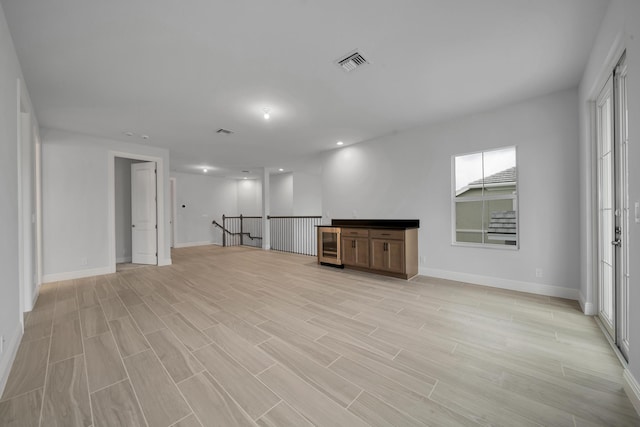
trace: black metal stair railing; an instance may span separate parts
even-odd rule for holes
[[[268,216],[270,231],[270,241],[272,250],[315,256],[317,255],[317,235],[316,226],[321,224],[322,216]],[[262,247],[262,216],[227,216],[223,215],[221,224],[214,220],[211,224],[222,229],[222,235],[223,247],[243,245],[257,247]]]
[[[313,256],[317,256],[317,233],[316,226],[321,224],[322,220],[322,216],[269,216],[270,224],[270,241],[271,249],[280,251]]]
[[[257,247],[261,247],[262,235],[262,217],[258,216],[228,216],[222,215],[222,225],[214,220],[212,224],[222,229],[222,235],[223,247],[244,245]]]

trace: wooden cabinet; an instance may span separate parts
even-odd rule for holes
[[[347,267],[364,270],[386,275],[408,279],[418,274],[418,251],[417,228],[407,229],[357,228],[342,228],[341,235],[341,255],[342,263]]]
[[[339,259],[344,267],[395,277],[408,279],[418,275],[418,238],[419,220],[404,219],[333,219],[331,225],[339,229],[340,237],[338,247]],[[319,248],[318,260],[322,263],[323,259]]]
[[[396,273],[405,273],[405,244],[404,240],[395,240],[375,239],[371,238],[371,263],[370,268],[375,270],[386,271]]]
[[[369,230],[363,229],[342,229],[342,261],[344,265],[368,268],[370,264],[369,249]]]

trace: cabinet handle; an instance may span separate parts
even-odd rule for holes
[[[354,239],[352,242],[352,248],[355,248],[356,246],[356,242]]]
[[[387,247],[388,243],[384,242],[386,243],[383,243],[383,250],[386,251],[387,251],[388,245]]]
[[[389,233],[381,233],[381,235],[385,236],[389,236],[391,234]]]

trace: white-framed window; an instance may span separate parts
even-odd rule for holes
[[[456,245],[517,249],[519,245],[518,214],[518,183],[516,147],[514,146],[452,156],[452,243]]]

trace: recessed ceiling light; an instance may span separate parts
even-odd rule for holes
[[[242,179],[246,180],[249,178],[245,177]]]
[[[263,116],[265,120],[269,120],[270,118],[270,110],[269,108],[265,108],[263,109],[264,113]]]
[[[285,170],[282,168],[277,169],[281,172],[282,172]]]
[[[145,134],[141,135],[142,139],[147,140],[149,139],[149,136],[147,135],[143,135]]]
[[[130,137],[134,135],[132,132],[123,132],[124,134],[125,135]]]
[[[336,145],[341,146],[344,144],[342,141],[338,141],[336,144]]]
[[[208,171],[208,169],[204,168],[203,171],[205,173],[209,172]]]

